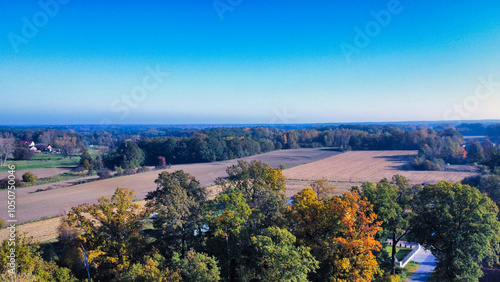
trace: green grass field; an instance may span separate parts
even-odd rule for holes
[[[89,152],[89,153],[93,159],[94,158],[97,157],[100,153],[99,149],[96,145],[95,147],[89,148],[87,148]]]
[[[412,250],[413,249],[409,248],[397,247],[396,250],[396,257],[398,261],[400,261],[406,257]],[[385,249],[388,253],[390,257],[392,250],[392,246],[389,246],[389,245],[385,247]]]
[[[405,268],[406,272],[406,278],[404,278],[400,281],[404,281],[403,282],[408,280],[418,268],[420,265],[420,264],[413,261],[410,261],[406,266]]]
[[[6,163],[10,164],[14,164],[16,167],[16,171],[31,170],[43,168],[71,167],[75,167],[79,165],[80,156],[74,156],[70,159],[69,157],[65,158],[59,154],[47,154],[41,153],[34,156],[30,161],[14,161],[10,160]],[[7,166],[3,166],[5,167],[0,167],[0,172],[5,172],[9,170]]]
[[[398,275],[401,277],[401,281],[407,281],[420,265],[414,261],[410,261],[403,269],[397,267],[398,271]],[[398,261],[400,261],[404,259],[412,250],[411,248],[396,247],[396,257]],[[388,245],[386,246],[385,246],[384,250],[388,252],[390,256],[392,250],[392,246]]]

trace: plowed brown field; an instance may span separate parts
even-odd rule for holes
[[[332,181],[350,182],[352,183],[369,181],[376,182],[384,178],[390,179],[393,175],[398,174],[407,177],[412,184],[423,184],[435,183],[442,180],[457,182],[468,176],[477,174],[473,172],[447,171],[421,171],[405,170],[403,165],[407,164],[411,157],[417,153],[416,151],[352,151],[346,153],[334,156],[311,163],[302,165],[285,170],[284,174],[288,179],[297,181],[316,180],[324,177]]]

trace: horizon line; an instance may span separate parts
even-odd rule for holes
[[[326,125],[362,124],[383,124],[387,125],[394,124],[417,124],[422,123],[443,124],[472,123],[489,123],[500,122],[500,119],[480,119],[476,120],[419,120],[397,121],[379,121],[343,122],[316,122],[294,123],[135,123],[125,124],[127,123],[119,124],[102,124],[82,123],[60,124],[20,124],[16,125],[10,124],[0,124],[0,127],[36,127],[51,126],[55,127],[76,126],[90,126],[99,127],[122,126],[215,126],[258,126],[273,127],[296,126],[319,125],[317,126]]]

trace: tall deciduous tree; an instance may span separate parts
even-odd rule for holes
[[[270,227],[265,229],[262,235],[251,237],[252,245],[256,252],[255,260],[257,265],[256,276],[260,281],[307,281],[307,274],[314,271],[318,268],[319,263],[310,253],[310,248],[302,246],[296,246],[296,237],[287,230],[276,227]]]
[[[144,212],[141,206],[132,202],[136,192],[131,191],[127,188],[117,188],[114,194],[111,198],[107,198],[103,197],[99,198],[98,203],[93,205],[83,204],[73,208],[69,211],[65,220],[65,224],[78,228],[81,232],[77,238],[77,246],[82,246],[88,256],[89,263],[96,269],[95,277],[99,279],[109,279],[122,272],[126,269],[139,258],[143,256],[141,254],[144,241],[141,231],[143,226]]]
[[[15,139],[11,133],[6,132],[2,135],[1,133],[0,136],[0,166],[5,166],[6,164],[7,159],[11,156],[15,149]]]
[[[68,268],[60,267],[53,261],[48,262],[43,260],[40,250],[40,246],[38,242],[34,242],[29,238],[24,235],[18,234],[11,240],[6,239],[1,242],[0,247],[0,281],[63,281],[74,282],[78,281],[73,275]],[[14,257],[11,256],[14,252]],[[14,263],[11,262],[13,258]]]
[[[435,255],[438,260],[434,275],[437,279],[445,281],[478,281],[478,277],[482,276],[481,265],[484,259],[491,263],[498,263],[498,256],[500,249],[500,224],[497,219],[498,207],[487,196],[475,188],[457,183],[441,182],[434,185],[426,185],[417,197],[415,206],[413,210],[414,216],[411,221],[413,230],[410,235]]]
[[[372,205],[368,202],[360,198],[356,191],[351,193],[346,193],[340,198],[334,198],[331,203],[332,211],[340,220],[340,232],[333,240],[334,244],[332,249],[334,254],[333,259],[330,263],[334,266],[330,278],[335,281],[372,281],[375,275],[380,271],[374,253],[380,250],[381,246],[379,242],[375,240],[375,235],[380,229],[381,222],[377,221],[377,216],[372,211]]]
[[[330,185],[328,179],[324,178],[310,182],[311,189],[316,193],[318,200],[322,201],[327,199],[332,196],[335,192],[336,191],[336,187],[332,185]]]
[[[226,170],[228,174],[227,180],[223,182],[219,181],[219,185],[226,187],[231,187],[242,193],[248,205],[253,211],[251,218],[252,225],[260,229],[264,229],[270,226],[283,223],[287,202],[284,193],[286,189],[284,177],[281,170],[273,168],[259,161],[253,161],[249,163],[244,161],[238,161],[237,164],[230,167]]]
[[[175,253],[172,259],[172,263],[173,267],[179,271],[183,277],[183,281],[189,282],[208,281],[213,281],[215,282],[220,280],[220,271],[218,267],[217,261],[215,258],[202,253],[198,253],[191,249],[182,260],[178,253]]]
[[[90,167],[90,163],[92,162],[92,158],[87,148],[86,147],[82,147],[80,156],[80,160],[79,162],[80,166],[85,167],[85,161],[87,161],[87,163]],[[86,167],[86,169],[89,169],[89,167]]]
[[[202,209],[207,196],[205,187],[202,187],[198,181],[191,175],[181,170],[170,173],[165,171],[161,173],[155,181],[157,188],[155,191],[149,192],[146,198],[148,200],[147,207],[153,212],[158,214],[154,220],[154,226],[160,230],[158,241],[162,250],[167,251],[170,256],[175,252],[180,252],[183,258],[189,248],[194,248],[198,243],[195,237],[195,233],[201,236],[201,231],[203,216]]]
[[[65,136],[58,138],[55,142],[55,146],[59,149],[60,149],[63,156],[65,157],[70,156],[70,160],[77,151],[78,147],[78,141],[76,137],[69,136],[65,135]]]
[[[134,282],[138,281],[145,282],[181,282],[182,278],[178,272],[173,271],[166,266],[165,258],[158,254],[156,254],[152,257],[146,256],[143,263],[134,263],[131,267],[114,279],[114,281],[119,282]]]
[[[396,254],[396,245],[411,229],[409,224],[409,220],[412,214],[408,211],[411,207],[412,200],[417,191],[417,187],[412,187],[409,182],[405,177],[398,175],[394,175],[391,183],[386,179],[381,180],[379,183],[375,184],[369,182],[363,183],[361,196],[366,198],[373,206],[373,212],[378,216],[378,220],[382,221],[381,230],[378,235],[379,240],[383,245],[389,236],[393,241],[391,255],[391,272],[395,275],[396,268],[395,264]]]
[[[372,206],[368,201],[362,200],[357,192],[346,193],[341,197],[335,197],[325,202],[318,201],[314,192],[310,188],[306,188],[292,198],[292,209],[290,213],[290,228],[297,237],[299,244],[310,247],[312,253],[320,262],[320,268],[312,278],[318,281],[332,280],[337,281],[370,281],[378,271],[378,265],[373,252],[380,250],[380,243],[375,240],[375,235],[380,229],[381,222],[376,221],[377,217],[372,211]]]
[[[139,167],[144,162],[145,158],[144,152],[138,146],[135,142],[131,141],[126,141],[121,144],[116,153],[116,163],[121,167],[126,170],[130,170]]]
[[[40,134],[38,137],[38,142],[47,145],[53,145],[52,142],[53,141],[55,136],[56,136],[56,133],[54,129],[48,129]]]
[[[209,228],[209,239],[207,243],[209,249],[211,249],[212,253],[217,255],[221,264],[222,272],[229,282],[236,278],[237,267],[242,260],[241,253],[243,253],[241,239],[246,229],[248,221],[252,213],[251,209],[248,205],[242,193],[233,188],[229,188],[217,196],[215,200],[207,205],[208,213],[206,218]]]

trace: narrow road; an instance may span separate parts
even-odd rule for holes
[[[436,266],[436,259],[429,250],[422,249],[415,255],[414,260],[415,261],[420,264],[420,265],[416,271],[406,282],[416,282],[427,281],[430,277],[432,272]]]

